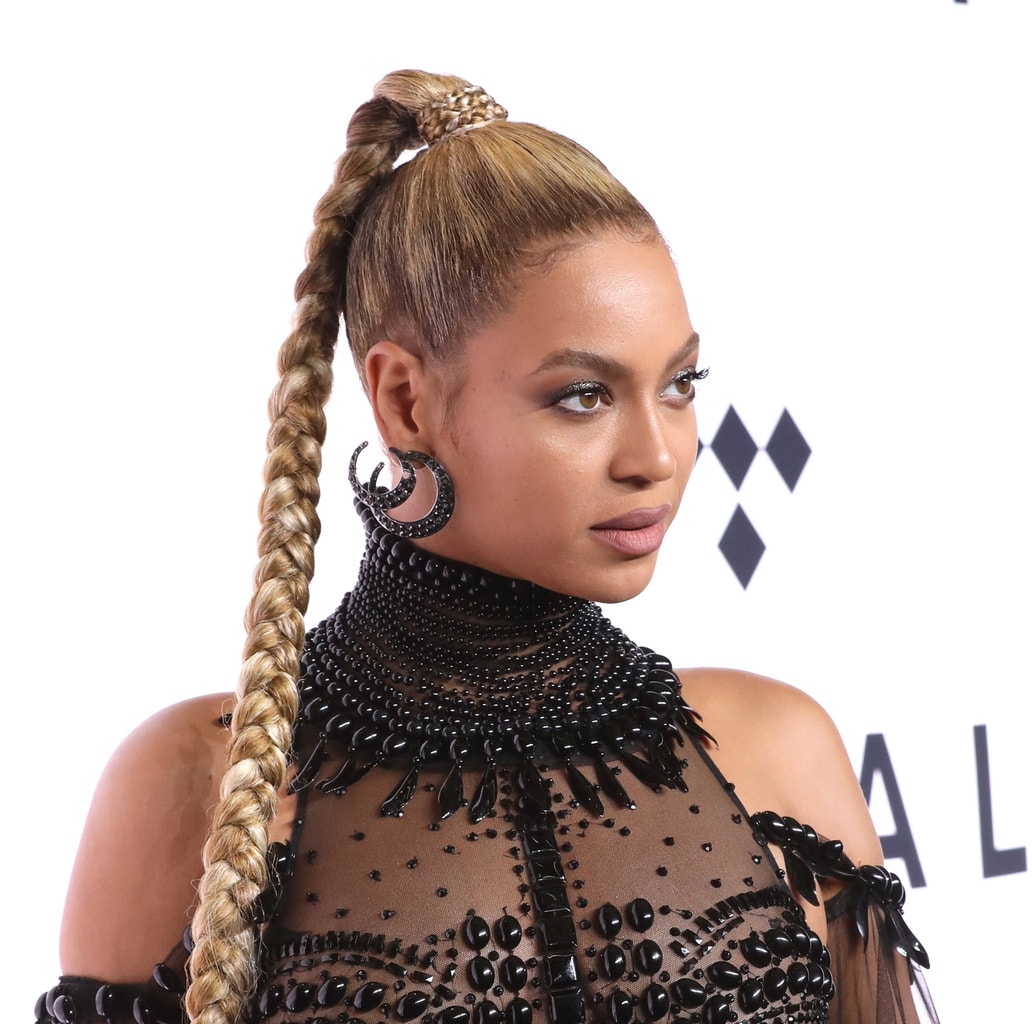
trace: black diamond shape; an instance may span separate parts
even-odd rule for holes
[[[765,550],[765,545],[739,504],[736,509],[719,543],[719,548],[743,587],[747,587]]]
[[[811,453],[811,449],[786,408],[776,426],[766,447],[767,452],[791,492],[793,490]]]
[[[730,406],[710,445],[718,460],[737,489],[740,487],[758,451],[758,447],[739,417],[733,406]]]

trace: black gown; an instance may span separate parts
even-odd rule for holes
[[[263,971],[251,1016],[268,1024],[403,1021],[425,1024],[719,1024],[723,1022],[916,1022],[908,988],[914,965],[928,960],[901,918],[902,887],[882,868],[853,867],[836,843],[771,812],[750,816],[707,754],[708,738],[665,659],[632,643],[590,603],[436,558],[382,530],[363,509],[370,540],[357,585],[336,613],[309,633],[300,685],[303,709],[295,732],[298,808],[290,843],[269,851],[274,884],[264,899]],[[179,1021],[185,948],[179,947],[144,986],[104,986],[96,980],[63,978],[37,1005],[37,1021]],[[816,877],[839,879],[845,887],[827,904],[828,942],[813,933],[768,845],[779,844],[795,891],[812,895]]]

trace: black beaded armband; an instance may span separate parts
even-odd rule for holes
[[[905,899],[905,890],[899,877],[882,866],[870,865],[856,866],[844,852],[842,842],[824,839],[813,828],[767,810],[750,817],[758,841],[772,841],[784,851],[788,878],[794,889],[810,902],[817,906],[816,879],[835,879],[857,889],[854,914],[856,927],[866,946],[869,935],[869,914],[873,906],[881,909],[892,945],[900,955],[926,968],[930,965],[927,952],[902,918],[902,910]]]
[[[35,1021],[39,1024],[183,1024],[185,1019],[181,1002],[183,983],[175,971],[162,963],[154,968],[152,981],[144,984],[112,984],[89,978],[62,976],[57,985],[40,995],[35,1008]]]

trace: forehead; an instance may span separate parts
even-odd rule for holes
[[[634,241],[615,235],[606,235],[573,247],[518,273],[513,294],[504,312],[469,338],[465,348],[468,370],[492,366],[497,373],[529,372],[563,349],[587,350],[623,360],[647,360],[652,354],[668,353],[682,347],[692,332],[680,282],[667,249],[661,240]]]

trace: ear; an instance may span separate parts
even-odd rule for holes
[[[368,351],[365,358],[365,368],[369,398],[379,434],[387,445],[404,450],[414,449],[432,451],[433,426],[428,399],[428,380],[422,357],[391,341],[383,341],[375,344]]]

